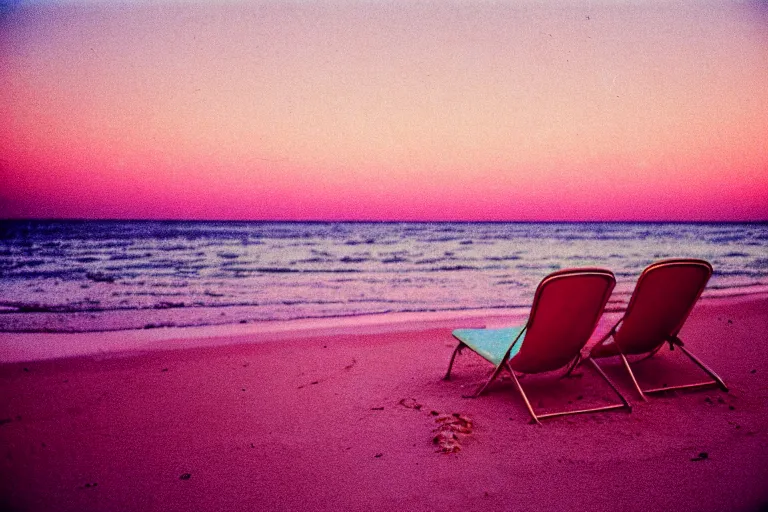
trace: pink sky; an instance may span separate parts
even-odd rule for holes
[[[550,2],[396,2],[157,2],[126,6],[97,3],[24,3],[0,17],[0,217],[75,218],[530,220],[767,220],[768,208],[768,10],[757,2],[577,1]]]

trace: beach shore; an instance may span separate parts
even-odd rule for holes
[[[768,508],[768,298],[699,303],[681,333],[686,346],[722,377],[731,390],[672,392],[640,402],[617,361],[604,361],[603,367],[633,405],[633,411],[570,416],[533,425],[510,379],[499,381],[480,399],[462,398],[486,378],[491,366],[468,351],[458,357],[451,382],[441,380],[455,344],[450,329],[495,324],[499,319],[470,318],[465,321],[399,322],[390,328],[353,321],[342,329],[274,329],[262,332],[211,331],[193,343],[168,336],[139,345],[142,350],[64,358],[9,356],[14,340],[36,335],[3,335],[6,362],[0,365],[0,510],[122,510],[601,510],[750,511]],[[550,374],[523,379],[534,405],[543,411],[585,407],[615,400],[609,387],[585,366],[573,378],[560,380]],[[646,382],[669,385],[703,376],[679,353],[666,350],[639,366],[638,376]],[[459,452],[444,455],[433,441],[442,424],[463,421]],[[102,337],[137,337],[137,333],[62,334],[71,345],[88,345]]]

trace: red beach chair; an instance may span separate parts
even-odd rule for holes
[[[542,280],[536,291],[528,320],[524,326],[502,329],[459,329],[452,332],[459,342],[451,357],[445,380],[449,380],[456,353],[467,347],[494,365],[495,369],[488,380],[478,390],[474,396],[482,394],[493,380],[505,369],[509,372],[534,422],[538,424],[540,419],[564,415],[624,408],[631,409],[629,403],[594,361],[589,360],[594,368],[620,398],[622,403],[595,408],[536,415],[515,373],[530,374],[548,372],[568,367],[567,375],[582,362],[580,352],[594,331],[615,284],[615,278],[612,272],[603,269],[587,268],[562,270],[551,274]]]
[[[613,327],[592,349],[589,358],[620,357],[642,399],[647,402],[646,394],[679,389],[699,388],[714,385],[727,392],[727,387],[718,376],[685,348],[678,335],[686,320],[703,291],[713,271],[712,267],[707,261],[696,259],[669,259],[654,263],[645,269],[639,278],[624,315]],[[631,355],[645,355],[650,358],[667,342],[671,350],[677,347],[707,374],[711,377],[710,381],[651,389],[641,389],[626,356]]]

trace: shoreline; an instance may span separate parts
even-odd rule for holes
[[[517,315],[528,311],[529,305],[466,309],[462,308],[403,311],[387,311],[376,313],[354,313],[338,315],[314,316],[271,320],[271,319],[226,320],[218,323],[185,323],[167,322],[151,323],[138,327],[108,327],[99,329],[73,328],[58,330],[49,327],[43,328],[6,328],[0,320],[0,333],[17,333],[21,334],[34,333],[66,334],[112,332],[157,329],[184,329],[224,327],[240,324],[266,325],[280,323],[303,322],[344,322],[356,319],[377,318],[392,316],[412,315],[416,317],[444,317]],[[217,311],[221,314],[231,310],[245,310],[259,306],[237,305],[215,306],[188,306],[180,307],[79,310],[74,311],[46,310],[20,311],[14,307],[0,304],[0,319],[11,317],[51,316],[51,325],[56,318],[82,315],[124,316],[159,315],[172,313],[194,313],[202,309]],[[725,300],[757,300],[763,297],[768,297],[768,285],[755,284],[749,286],[707,289],[699,300],[703,302]],[[620,299],[611,298],[606,307],[606,313],[622,312],[631,294],[628,293]]]
[[[503,309],[461,310],[409,313],[397,313],[251,322],[246,324],[222,324],[199,326],[76,332],[0,332],[0,364],[82,357],[106,358],[131,356],[149,352],[247,343],[271,343],[289,339],[300,339],[321,336],[338,336],[364,332],[368,334],[384,334],[396,332],[410,332],[441,328],[494,328],[524,323],[529,312],[528,308]],[[694,309],[714,307],[721,305],[736,305],[768,301],[768,294],[757,294],[702,297]],[[607,308],[592,338],[599,338],[619,317],[625,308]]]

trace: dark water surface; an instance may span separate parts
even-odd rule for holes
[[[655,260],[671,257],[701,257],[711,262],[716,270],[704,296],[741,294],[768,290],[768,224],[760,223],[333,223],[123,221],[0,221],[0,330],[78,331],[184,325],[198,325],[386,313],[529,307],[536,286],[545,275],[562,267],[599,266],[614,270],[618,283],[609,306],[620,307],[625,304],[642,269]]]

